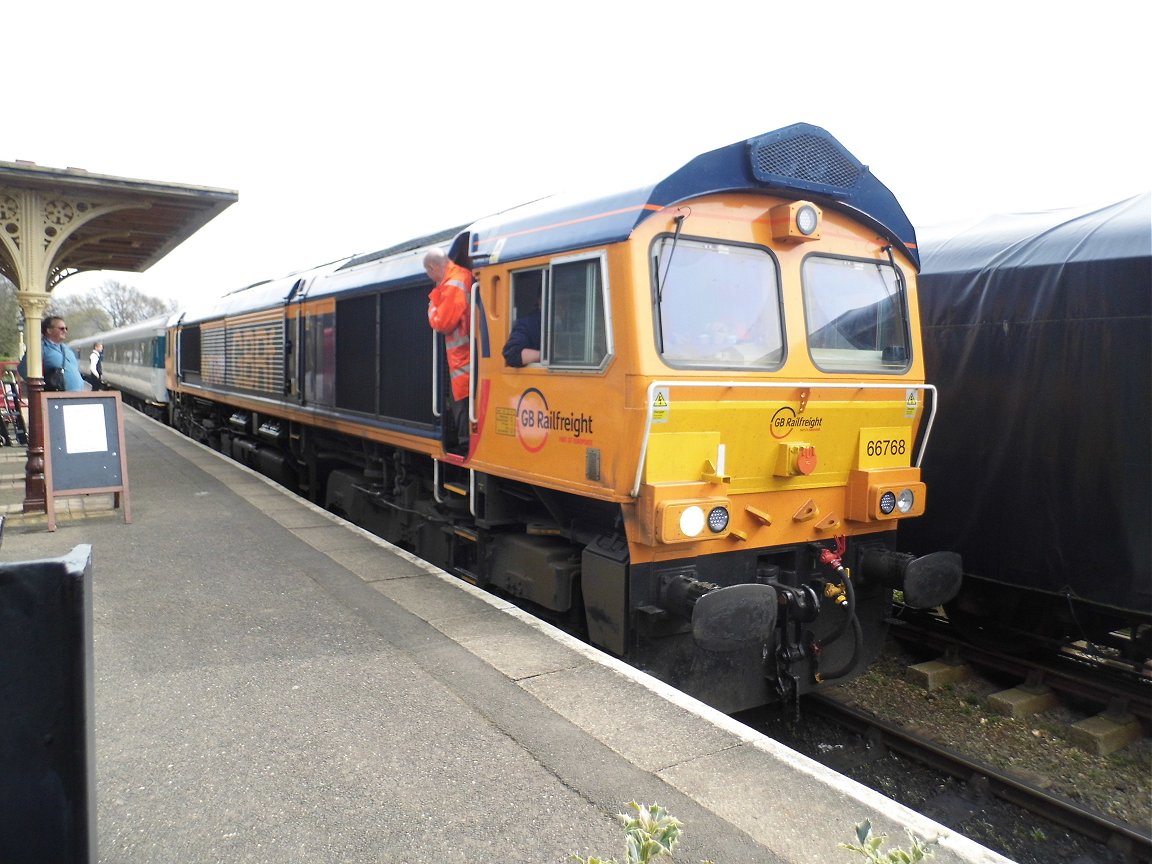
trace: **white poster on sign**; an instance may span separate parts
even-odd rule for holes
[[[97,452],[109,451],[105,418],[105,408],[103,404],[82,404],[74,405],[64,404],[62,408],[65,438],[65,451],[70,454]]]

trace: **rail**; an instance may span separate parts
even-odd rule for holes
[[[1086,807],[1068,798],[1051,792],[978,760],[968,757],[880,718],[861,708],[822,694],[811,694],[804,698],[807,710],[815,710],[860,734],[877,735],[886,748],[897,751],[922,764],[980,788],[996,798],[1013,804],[1071,830],[1080,835],[1121,851],[1131,859],[1143,862],[1152,861],[1152,835],[1142,826],[1131,825]]]

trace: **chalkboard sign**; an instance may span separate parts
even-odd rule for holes
[[[112,493],[114,506],[123,508],[125,522],[131,522],[121,397],[119,391],[87,391],[83,392],[44,392],[41,396],[41,415],[43,419],[46,498],[49,531],[56,530],[55,498]]]

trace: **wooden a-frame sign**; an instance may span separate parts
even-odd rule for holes
[[[48,531],[56,531],[55,498],[112,493],[114,506],[122,509],[125,522],[131,523],[121,394],[117,391],[87,391],[83,392],[45,392],[41,394],[41,413],[44,431],[44,466]]]

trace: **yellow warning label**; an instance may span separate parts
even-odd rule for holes
[[[654,394],[652,408],[652,416],[653,422],[667,422],[670,405],[667,388],[657,388]]]
[[[919,405],[919,394],[917,390],[913,389],[908,389],[906,394],[905,413],[905,417],[914,417]]]
[[[511,436],[515,436],[516,432],[516,410],[512,408],[497,407],[495,413],[496,422],[495,427],[496,434]]]

